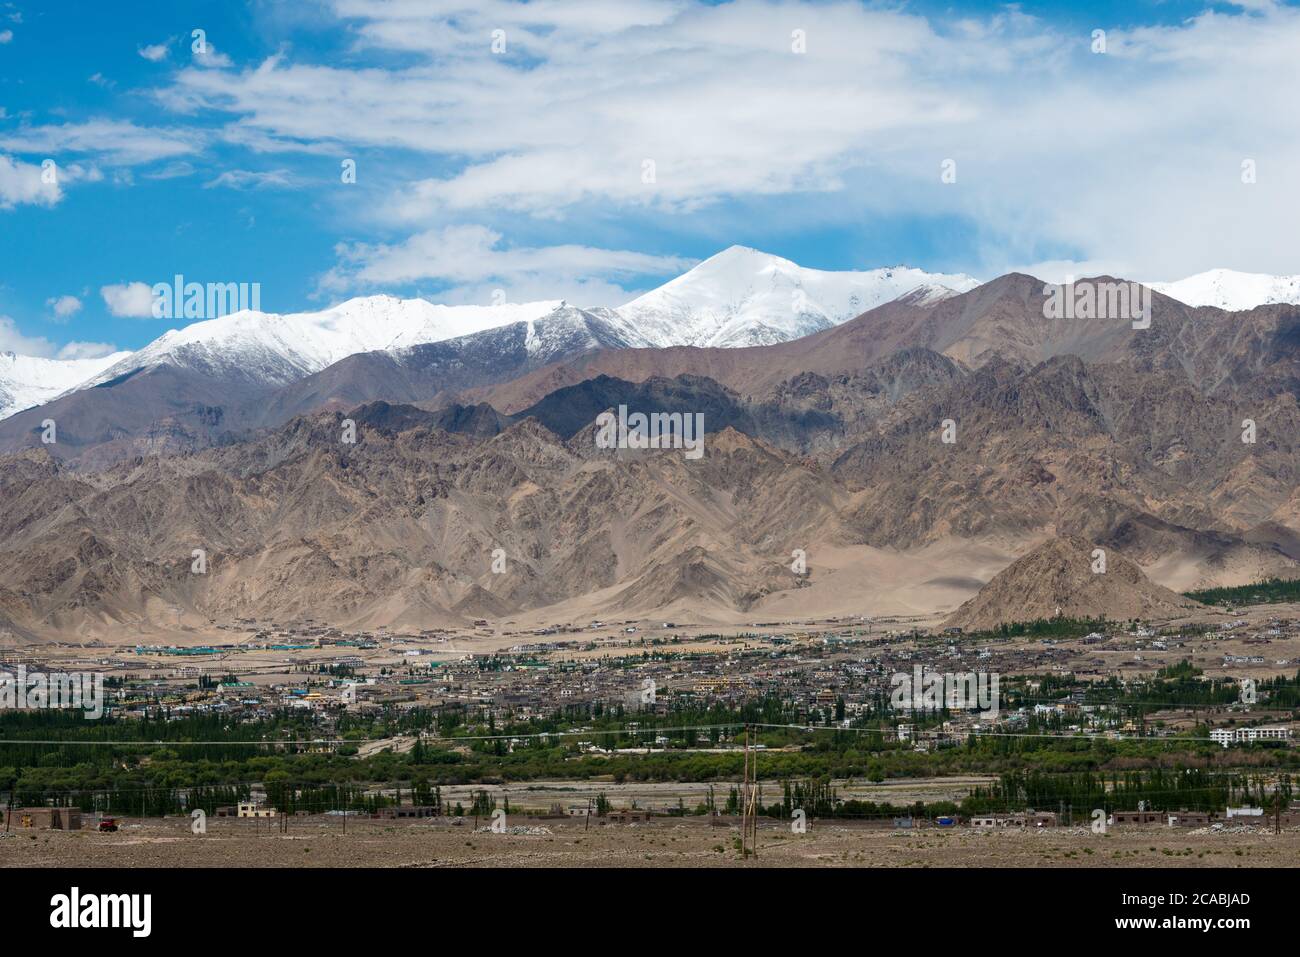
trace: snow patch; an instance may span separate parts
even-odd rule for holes
[[[1241,272],[1224,269],[1213,269],[1178,281],[1146,283],[1153,290],[1194,307],[1209,306],[1231,311],[1242,311],[1269,304],[1300,304],[1300,275],[1282,276]]]

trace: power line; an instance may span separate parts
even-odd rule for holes
[[[0,739],[0,744],[70,745],[147,746],[212,746],[217,745],[252,746],[345,745],[361,746],[385,739],[366,740],[326,738],[273,740],[167,740],[137,741],[55,739],[11,739]],[[412,737],[420,740],[443,741],[524,740],[564,737],[658,734],[669,732],[692,731],[731,730],[743,727],[740,723],[728,724],[661,727],[640,729],[615,729],[580,731],[562,731],[449,736],[421,732],[410,736],[394,735],[394,737]]]

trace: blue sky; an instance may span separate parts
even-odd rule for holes
[[[258,282],[266,311],[312,310],[350,296],[381,291],[451,302],[487,302],[498,288],[512,301],[564,297],[586,305],[616,305],[735,242],[823,269],[868,268],[898,263],[987,277],[1018,268],[1052,279],[1099,270],[1141,279],[1174,279],[1215,266],[1274,273],[1300,273],[1292,237],[1297,208],[1300,16],[1295,5],[1167,2],[1046,3],[695,3],[678,0],[548,3],[339,0],[311,2],[0,2],[0,349],[69,357],[143,345],[169,327],[141,310],[140,289],[179,274],[201,282]],[[341,163],[356,161],[356,183],[341,182]],[[956,182],[942,181],[941,163],[955,160]],[[44,161],[55,162],[56,184],[41,181]],[[1094,51],[1093,30],[1105,30],[1106,51]]]

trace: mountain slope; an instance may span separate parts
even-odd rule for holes
[[[411,424],[401,410],[373,407],[355,412],[362,423],[355,446],[340,443],[342,415],[303,417],[257,440],[186,457],[150,458],[118,465],[89,483],[37,448],[0,460],[0,615],[43,631],[135,634],[136,627],[194,625],[235,616],[324,618],[361,625],[464,622],[480,614],[536,608],[610,589],[603,602],[610,608],[648,607],[674,601],[700,602],[696,610],[736,613],[776,588],[798,586],[785,564],[792,538],[835,523],[836,484],[794,458],[732,431],[715,436],[704,459],[689,461],[678,452],[641,454],[597,449],[589,434],[569,444],[531,420],[492,435],[452,434]],[[192,575],[190,551],[197,546],[208,550],[209,573]],[[492,551],[499,546],[507,555],[506,573],[492,573]]]
[[[118,456],[118,463],[93,474],[68,469],[44,445],[0,458],[0,617],[31,633],[145,630],[233,617],[318,618],[346,625],[428,626],[535,611],[553,621],[651,612],[736,622],[751,614],[878,613],[882,607],[925,613],[948,609],[1029,545],[1050,536],[1072,536],[1144,563],[1179,588],[1297,574],[1295,534],[1300,527],[1300,415],[1293,394],[1203,395],[1169,369],[1152,374],[1064,355],[1028,368],[1000,359],[972,371],[935,352],[913,348],[887,357],[852,375],[796,375],[759,402],[697,376],[634,382],[597,378],[571,386],[510,417],[485,405],[426,408],[382,402],[295,418],[249,438],[230,435],[216,411],[174,410],[166,420],[208,428],[212,446],[190,454]],[[707,437],[701,459],[673,449],[602,449],[595,440],[594,415],[622,402],[639,411],[703,412]],[[155,376],[195,374],[161,366],[60,401],[97,398],[108,425]],[[1129,614],[1138,599],[1129,589],[1087,592],[1066,614],[1103,604],[1111,618]],[[1084,587],[1060,561],[1046,579],[1066,584],[1008,614],[1034,617],[1051,601]],[[1240,401],[1260,418],[1259,444],[1239,442]],[[195,546],[209,551],[210,575],[191,576],[188,557]],[[793,548],[807,551],[809,575],[798,579],[788,568]],[[507,552],[509,573],[493,575],[489,555],[498,546]],[[157,448],[181,449],[175,434],[149,432]],[[1164,606],[1139,590],[1147,614],[1164,616]],[[941,422],[956,421],[955,443],[940,441]],[[356,443],[345,443],[345,417],[354,421]]]
[[[744,349],[700,348],[633,349],[593,352],[535,371],[491,390],[478,390],[462,398],[487,401],[502,411],[517,411],[556,389],[602,374],[634,382],[655,375],[705,375],[744,395],[761,396],[792,377],[809,372],[824,376],[851,374],[884,357],[909,348],[924,348],[976,369],[997,358],[1030,365],[1064,355],[1076,355],[1091,363],[1120,363],[1143,371],[1172,370],[1188,378],[1198,390],[1231,389],[1267,378],[1275,390],[1293,390],[1300,385],[1300,306],[1278,304],[1230,314],[1214,307],[1192,307],[1156,292],[1151,297],[1151,328],[1135,329],[1127,318],[1052,319],[1045,312],[1048,285],[1031,276],[1012,273],[968,291],[921,306],[905,295],[835,327],[793,341]],[[1097,276],[1096,282],[1116,281]]]
[[[323,408],[345,409],[374,400],[398,402],[432,402],[459,391],[510,380],[538,368],[598,349],[616,350],[645,346],[648,342],[609,309],[582,310],[564,303],[542,317],[452,339],[383,352],[358,353],[283,388],[260,407],[258,422],[268,426],[278,425],[296,415]]]
[[[1247,390],[1254,398],[1241,404],[1241,418],[1259,419],[1271,396],[1294,393],[1300,385],[1300,306],[1270,305],[1239,313],[1192,307],[1157,293],[1152,296],[1150,328],[1136,330],[1125,318],[1053,319],[1045,314],[1046,285],[1030,276],[1010,274],[960,295],[900,297],[833,328],[792,341],[747,348],[651,347],[641,328],[614,310],[560,306],[544,316],[442,341],[356,354],[271,390],[260,373],[232,382],[221,366],[155,366],[175,369],[165,377],[128,372],[99,384],[111,390],[130,382],[133,402],[115,404],[117,419],[110,419],[96,397],[66,395],[49,406],[70,444],[50,451],[61,457],[84,457],[103,445],[102,462],[118,454],[143,454],[157,449],[156,436],[167,435],[173,448],[197,448],[243,429],[274,426],[319,408],[347,409],[376,400],[422,404],[486,402],[507,415],[530,407],[551,393],[601,375],[628,382],[689,375],[713,380],[755,405],[790,401],[792,390],[803,392],[804,408],[835,402],[844,422],[854,421],[889,391],[867,381],[863,372],[891,356],[913,351],[942,357],[949,367],[931,362],[916,381],[1002,361],[1027,367],[1064,355],[1079,356],[1090,365],[1121,366],[1143,376],[1138,383],[1166,373],[1203,395]],[[33,446],[40,416],[0,423],[0,451]],[[835,451],[822,437],[809,446],[794,437],[790,449]],[[855,428],[845,428],[842,438],[857,439]],[[213,428],[215,405],[221,427]]]
[[[378,399],[409,402],[431,399],[445,392],[508,379],[534,368],[593,349],[645,345],[605,310],[581,310],[562,304],[541,317],[448,340],[353,354],[310,375],[294,374],[295,363],[260,338],[214,351],[206,347],[156,355],[142,363],[137,352],[115,367],[128,369],[110,378],[106,372],[95,385],[66,393],[43,407],[0,421],[0,449],[11,451],[40,445],[39,421],[48,416],[57,419],[59,443],[47,447],[54,456],[98,467],[129,456],[199,449],[259,427],[276,426],[305,411],[323,408],[347,409]],[[240,364],[256,355],[267,360],[247,366]],[[290,381],[275,388],[281,375],[290,375]]]
[[[0,448],[10,451],[39,447],[58,459],[77,460],[83,467],[96,468],[130,456],[184,452],[213,445],[253,426],[249,416],[267,396],[268,389],[251,383],[234,390],[230,382],[165,364],[131,371],[110,382],[71,391],[39,407],[25,410],[0,422]],[[41,422],[48,418],[57,422],[56,443],[43,444]]]
[[[138,370],[166,365],[238,387],[286,386],[351,356],[374,352],[392,353],[523,322],[528,324],[569,306],[556,300],[518,304],[449,306],[379,295],[351,299],[322,311],[280,314],[243,310],[168,331],[139,350],[97,365],[86,359],[79,369],[47,376],[49,388],[36,389],[43,377],[19,368],[11,384],[0,370],[0,417],[76,388],[110,383]],[[600,317],[612,346],[718,345],[731,347],[783,341],[840,323],[881,302],[910,292],[917,302],[931,303],[976,284],[968,276],[931,274],[903,267],[865,272],[828,272],[802,268],[789,261],[741,247],[731,247],[663,286],[618,309],[581,310]],[[554,357],[572,352],[529,338],[529,353]],[[553,332],[563,324],[552,322],[547,327]],[[41,360],[23,360],[28,367]]]
[[[259,420],[272,425],[313,407],[349,407],[369,400],[428,401],[443,392],[494,383],[590,350],[706,344],[728,348],[790,340],[844,321],[881,302],[905,295],[912,306],[930,306],[976,283],[968,276],[931,274],[903,267],[862,272],[829,272],[802,268],[789,261],[741,247],[731,247],[621,309],[578,309],[560,301],[488,306],[448,306],[381,295],[352,299],[322,311],[282,315],[244,310],[169,331],[136,352],[60,367],[36,368],[51,361],[12,357],[9,377],[0,362],[0,418],[91,386],[113,386],[145,370],[170,366],[172,382],[224,383],[230,391],[225,410],[228,422],[242,420],[242,407],[259,402],[267,388],[289,388],[289,393]],[[143,409],[209,405],[206,396],[180,394],[147,396]],[[134,413],[121,423],[114,437],[156,424]],[[67,422],[84,447],[92,430],[79,420]],[[24,426],[17,441],[0,436],[0,448],[23,447]],[[446,351],[420,347],[453,340],[467,341]],[[346,364],[315,381],[308,378],[341,362]],[[497,337],[471,338],[498,329],[511,329]],[[140,380],[159,385],[166,377]]]
[[[994,628],[1000,624],[1058,617],[1082,618],[1103,617],[1113,620],[1177,618],[1200,606],[1194,602],[1150,581],[1138,566],[1112,549],[1103,550],[1104,571],[1094,570],[1102,567],[1094,554],[1094,546],[1083,538],[1067,536],[1049,539],[1002,570],[944,622],[945,626],[974,630]]]

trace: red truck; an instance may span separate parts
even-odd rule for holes
[[[119,829],[115,818],[107,817],[99,820],[98,829],[99,832],[115,832]]]

